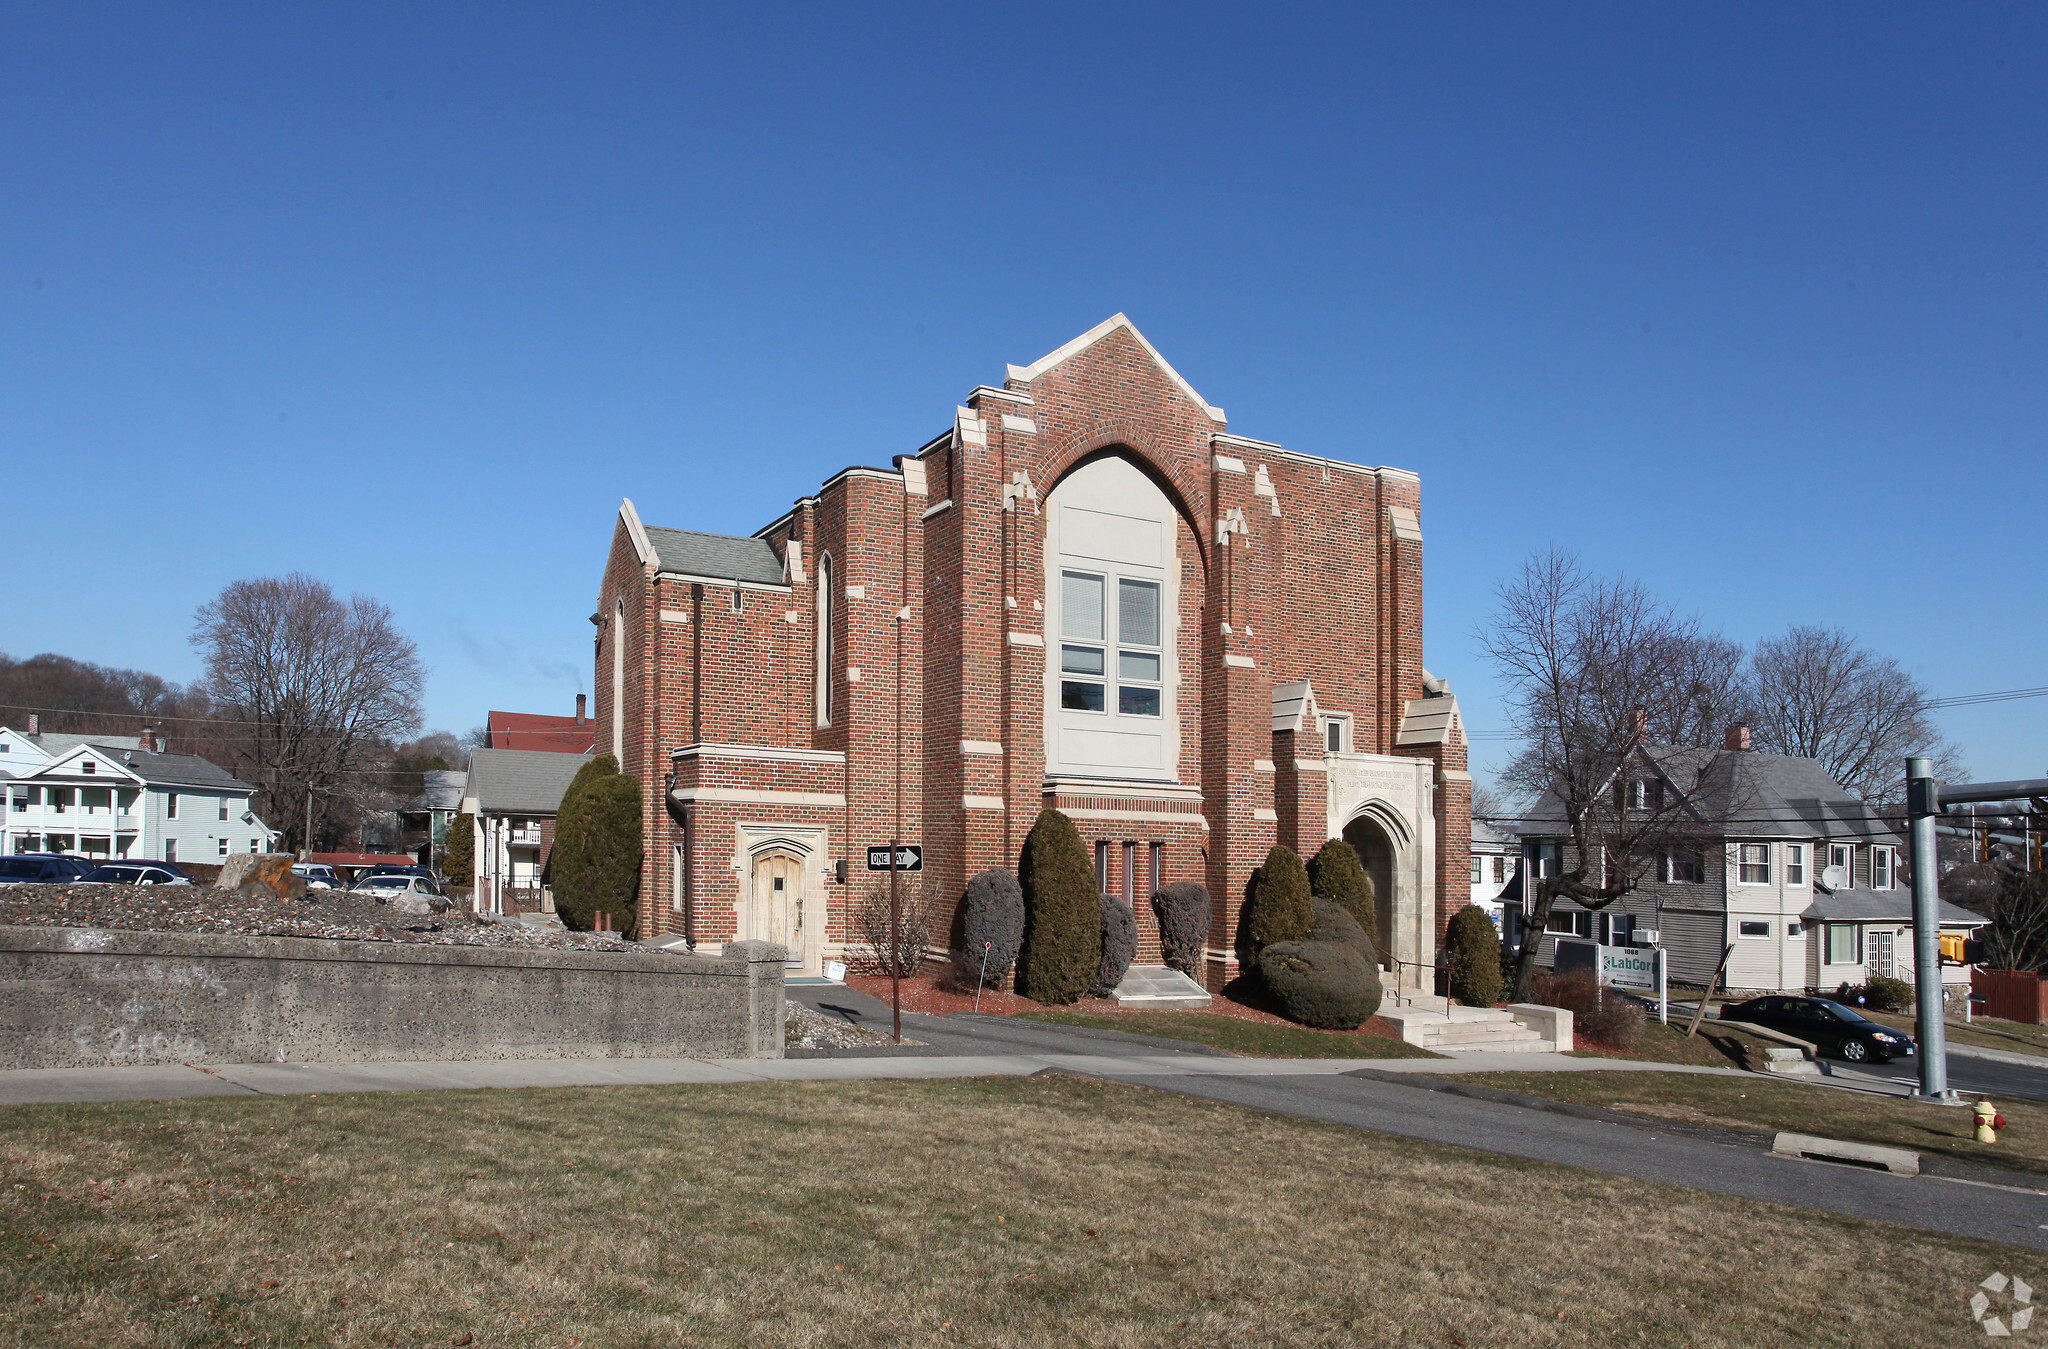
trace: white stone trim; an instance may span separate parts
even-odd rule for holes
[[[1199,803],[1203,798],[1199,786],[1174,782],[1059,776],[1047,776],[1042,783],[1045,795],[1090,796],[1156,800],[1160,799],[1181,800]]]
[[[1230,433],[1212,433],[1210,440],[1212,446],[1220,445],[1260,453],[1276,453],[1282,451],[1282,446],[1275,442],[1268,442]]]
[[[906,495],[915,496],[928,496],[928,489],[925,464],[921,460],[912,456],[900,456],[897,461],[902,478]]]
[[[1118,328],[1126,329],[1166,375],[1215,422],[1224,423],[1228,421],[1222,409],[1211,405],[1168,363],[1123,313],[1119,312],[1028,367],[1007,366],[1009,379],[1027,383],[1099,341]]]
[[[690,615],[685,611],[669,609],[663,609],[659,611],[659,620],[666,623],[687,624],[691,622]]]
[[[998,796],[976,795],[965,795],[962,799],[963,808],[969,810],[1003,810],[1007,806],[1004,798]]]
[[[1473,780],[1470,772],[1464,770],[1444,769],[1438,774],[1444,781],[1457,781],[1468,782]]]
[[[679,572],[663,571],[662,576],[673,580],[723,588],[764,593],[783,594],[792,594],[792,587],[787,584],[754,582],[727,577],[720,577]]]
[[[1001,417],[1001,422],[1005,431],[1033,435],[1037,434],[1038,429],[1033,419],[1004,413]]]
[[[1270,808],[1253,808],[1252,819],[1256,822],[1264,822],[1277,823],[1278,819],[1277,811]]]
[[[622,498],[619,515],[626,528],[640,560],[643,564],[651,560],[658,560],[633,502],[628,498]]]
[[[1006,633],[1009,645],[1041,648],[1045,645],[1043,635],[1036,633],[1013,631]]]
[[[846,756],[843,751],[814,750],[767,746],[702,742],[685,745],[672,751],[672,758],[711,758],[753,761],[791,762],[844,765]]]
[[[846,678],[848,682],[861,682],[862,674],[860,667],[848,667],[846,671]]]
[[[743,788],[691,787],[671,789],[669,799],[681,803],[698,802],[843,808],[847,802],[842,794],[767,790]]]
[[[1419,543],[1424,542],[1419,523],[1418,514],[1414,508],[1391,503],[1387,508],[1393,537],[1400,541]]]
[[[1140,811],[1123,811],[1107,809],[1076,809],[1061,812],[1073,820],[1134,821],[1182,824],[1192,825],[1207,832],[1210,827],[1205,817],[1198,815]]]
[[[789,539],[786,545],[784,557],[784,567],[785,581],[793,585],[806,583],[806,575],[803,562],[803,544],[801,540]]]
[[[848,599],[861,600],[866,598],[866,587],[862,585],[850,585],[845,586],[845,594]]]
[[[1213,456],[1213,466],[1216,471],[1243,474],[1247,472],[1247,465],[1244,459],[1217,454]]]
[[[1323,760],[1307,760],[1297,758],[1293,763],[1297,772],[1327,772],[1328,764]]]
[[[1298,462],[1370,476],[1389,476],[1419,482],[1419,475],[1413,471],[1387,466],[1366,466],[1320,456],[1310,455],[1274,446],[1270,449],[1275,455]]]
[[[1231,653],[1224,653],[1223,662],[1226,667],[1250,669],[1255,668],[1255,662],[1252,657]]]
[[[953,509],[955,504],[953,500],[949,498],[926,509],[920,516],[920,521],[927,521],[949,510]]]
[[[1266,759],[1255,759],[1252,764],[1253,772],[1271,774],[1276,773],[1277,769],[1274,761]]]
[[[1026,394],[979,384],[972,390],[964,401],[971,404],[980,398],[989,398],[1024,406],[1034,405],[1034,399]]]
[[[961,752],[966,755],[1000,756],[1004,754],[1004,746],[998,742],[963,739],[960,743]]]

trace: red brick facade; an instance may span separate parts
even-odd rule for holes
[[[1385,853],[1377,860],[1395,955],[1424,966],[1465,884],[1469,850],[1469,782],[1455,699],[1427,697],[1423,668],[1419,479],[1404,470],[1360,468],[1229,435],[1225,423],[1120,316],[994,388],[976,388],[946,434],[886,470],[849,468],[760,533],[781,573],[736,581],[689,571],[623,506],[600,587],[595,654],[597,749],[611,750],[615,721],[623,769],[643,781],[647,851],[640,912],[643,938],[673,933],[713,944],[746,934],[769,884],[759,858],[788,855],[801,870],[803,953],[812,965],[850,943],[850,882],[864,882],[864,848],[896,837],[922,843],[933,884],[948,897],[985,866],[1015,866],[1023,836],[1043,804],[1066,811],[1089,840],[1108,843],[1108,889],[1126,894],[1125,857],[1135,860],[1142,961],[1157,961],[1157,930],[1147,903],[1155,843],[1163,880],[1201,879],[1217,902],[1208,981],[1215,988],[1233,974],[1232,940],[1249,877],[1276,840],[1307,854],[1347,826]],[[1047,622],[1046,505],[1067,475],[1108,455],[1134,463],[1171,505],[1168,715],[1177,750],[1162,774],[1048,779],[1048,658],[1059,659]],[[820,662],[820,594],[829,566],[831,655]],[[1309,683],[1285,728],[1275,690]],[[1340,752],[1329,753],[1325,717],[1349,717]],[[818,699],[821,663],[832,703],[827,725]]]

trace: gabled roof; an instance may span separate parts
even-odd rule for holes
[[[472,751],[465,796],[476,800],[479,813],[554,814],[575,775],[589,760],[588,756],[531,750],[483,749]]]
[[[1817,838],[1860,842],[1899,843],[1894,824],[1836,783],[1816,761],[1806,757],[1691,747],[1644,746],[1642,754],[1684,799],[1698,818],[1727,821],[1725,833],[1728,838]],[[1562,804],[1553,792],[1535,803],[1519,826],[1519,833],[1550,838],[1565,833]]]
[[[1210,405],[1160,354],[1123,313],[1118,313],[1029,366],[1008,365],[1009,379],[1027,382],[1034,380],[1051,368],[1061,364],[1119,330],[1127,332],[1147,353],[1160,370],[1215,422],[1222,424],[1227,422],[1223,409]]]
[[[210,761],[195,755],[149,753],[117,750],[95,744],[82,744],[24,776],[32,778],[44,776],[70,778],[85,776],[76,768],[87,756],[108,767],[107,781],[125,775],[148,786],[205,788],[230,792],[251,793],[256,789]]]
[[[659,573],[700,577],[712,581],[737,581],[778,586],[787,585],[784,564],[768,541],[757,537],[732,536],[644,525],[629,497],[621,501],[620,516],[642,562],[653,562]]]
[[[597,734],[594,720],[565,716],[514,713],[492,710],[487,715],[487,730],[491,749],[540,750],[585,755],[593,748]]]

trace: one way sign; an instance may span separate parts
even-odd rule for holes
[[[895,847],[895,870],[906,872],[921,872],[923,859],[922,846],[905,844]],[[889,845],[879,845],[866,848],[867,869],[872,872],[886,872],[891,870],[891,849]]]

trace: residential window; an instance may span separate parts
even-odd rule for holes
[[[1874,846],[1871,850],[1871,888],[1875,890],[1888,890],[1894,888],[1894,852],[1889,846]]]
[[[1472,884],[1479,884],[1483,882],[1485,862],[1483,858],[1475,857],[1472,862]]]
[[[1598,940],[1605,945],[1628,945],[1632,939],[1636,922],[1635,915],[1603,913],[1598,916]]]
[[[1330,714],[1324,718],[1324,735],[1326,752],[1333,754],[1344,753],[1353,749],[1351,731],[1351,718],[1348,714],[1342,715]]]
[[[1840,868],[1843,874],[1843,887],[1854,887],[1854,846],[1846,844],[1831,844],[1828,848],[1828,867],[1833,868]]]
[[[166,818],[173,820],[179,819],[179,793],[173,792],[167,794],[166,807]]]
[[[68,808],[71,789],[63,788],[51,788],[48,792],[48,797],[51,810],[56,813],[65,813]]]
[[[259,852],[259,839],[252,838],[249,842],[249,852],[253,854]]]
[[[1763,885],[1770,883],[1770,844],[1743,844],[1738,846],[1738,883]]]
[[[1786,926],[1786,938],[1796,940],[1803,940],[1806,934],[1806,926],[1803,922],[1796,920],[1788,920]]]
[[[1802,886],[1806,884],[1806,852],[1804,844],[1786,844],[1785,849],[1785,883],[1789,886]]]
[[[96,774],[97,766],[96,761],[88,758],[81,761],[81,773],[88,775],[92,775]]]
[[[229,798],[223,796],[218,799],[218,819],[225,822],[229,817]]]
[[[1594,914],[1584,911],[1553,908],[1545,928],[1546,933],[1586,938],[1592,936]]]
[[[178,844],[175,838],[165,840],[163,845],[165,861],[175,863],[178,859]]]
[[[1767,939],[1770,935],[1770,922],[1762,920],[1741,920],[1738,925],[1738,933],[1741,938],[1750,939]]]
[[[1492,862],[1493,882],[1497,884],[1505,883],[1507,876],[1507,859],[1502,856],[1495,856]]]
[[[1860,926],[1852,924],[1829,924],[1825,926],[1826,963],[1833,965],[1859,964],[1862,958]]]
[[[224,858],[229,855],[230,847],[229,840],[224,837],[219,840],[218,847],[218,855]]]
[[[1163,843],[1155,842],[1149,845],[1149,879],[1148,896],[1157,894],[1163,885]]]

